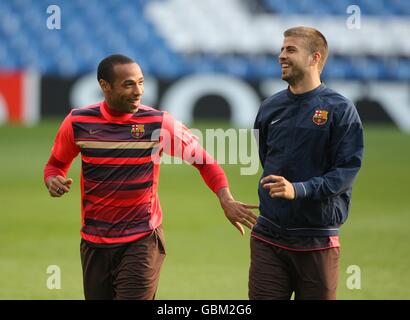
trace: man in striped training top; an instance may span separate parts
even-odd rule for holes
[[[99,65],[97,77],[105,98],[104,102],[71,111],[59,128],[49,160],[44,170],[44,180],[51,197],[60,197],[69,191],[72,180],[66,174],[74,158],[80,153],[82,158],[81,186],[82,200],[81,257],[83,272],[84,295],[86,299],[154,299],[158,283],[160,270],[165,254],[162,226],[162,214],[157,191],[159,176],[159,160],[162,153],[180,157],[197,168],[206,184],[217,196],[228,220],[243,234],[243,225],[251,229],[257,218],[250,209],[258,207],[237,202],[231,195],[225,173],[215,161],[199,144],[196,137],[183,125],[166,112],[157,110],[140,104],[144,89],[144,76],[138,64],[127,56],[113,55],[102,60]]]

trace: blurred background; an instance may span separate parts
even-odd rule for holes
[[[365,126],[366,145],[364,164],[354,188],[350,217],[341,232],[341,261],[339,299],[410,299],[410,259],[408,253],[410,221],[409,187],[410,169],[410,2],[395,0],[298,0],[291,1],[275,0],[109,0],[101,1],[2,0],[0,7],[0,299],[83,299],[79,251],[80,205],[79,177],[80,165],[78,158],[69,172],[76,182],[70,194],[61,199],[50,199],[42,181],[42,170],[49,156],[55,134],[61,121],[70,110],[103,100],[96,78],[96,69],[100,60],[113,53],[127,54],[140,64],[146,77],[144,104],[170,111],[176,118],[195,128],[251,128],[261,100],[287,87],[281,79],[277,58],[286,28],[301,25],[317,27],[328,39],[330,55],[321,78],[327,85],[354,101]],[[159,190],[163,210],[168,254],[162,273],[158,295],[158,299],[246,299],[249,261],[249,233],[243,237],[226,221],[214,195],[207,189],[196,171],[187,165],[163,165]],[[257,203],[257,184],[261,173],[243,177],[236,165],[224,164],[234,195],[243,202]],[[61,270],[61,289],[47,289],[47,267],[56,264]],[[356,289],[351,289],[350,266],[359,266],[361,280]]]

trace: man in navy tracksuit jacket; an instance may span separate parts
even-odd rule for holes
[[[282,69],[282,79],[289,83],[289,87],[265,100],[260,107],[254,126],[259,132],[259,154],[263,169],[263,175],[259,185],[260,215],[253,229],[251,241],[251,261],[249,285],[249,298],[254,299],[289,299],[294,292],[296,299],[335,299],[338,280],[339,252],[338,228],[347,220],[352,190],[352,185],[361,166],[363,151],[363,128],[355,107],[351,101],[320,83],[320,73],[327,57],[327,41],[320,32],[312,28],[298,27],[286,30],[284,44],[279,59]]]

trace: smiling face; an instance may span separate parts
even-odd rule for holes
[[[100,80],[100,85],[104,93],[107,102],[110,108],[116,111],[126,113],[133,113],[137,112],[140,105],[142,96],[144,92],[144,77],[141,69],[137,63],[127,63],[125,64],[117,64],[113,66],[113,79],[110,83],[103,79]]]
[[[306,40],[300,37],[285,37],[284,40],[283,47],[281,48],[281,52],[279,56],[279,62],[281,66],[281,75],[282,79],[286,81],[291,85],[295,85],[301,82],[305,78],[308,73],[313,72],[318,72],[317,68],[312,68],[315,64],[315,53],[313,54],[307,49]]]

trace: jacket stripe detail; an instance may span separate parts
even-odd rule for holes
[[[101,236],[90,235],[81,231],[80,233],[82,238],[87,241],[95,243],[104,244],[108,244],[127,243],[135,241],[136,241],[148,235],[152,232],[153,229],[147,228],[147,231],[128,236],[124,236],[120,237],[112,238]]]
[[[159,148],[137,149],[118,149],[120,150],[106,149],[84,148],[81,151],[82,155],[86,157],[101,158],[141,158],[150,157],[156,154],[159,150]]]
[[[334,248],[340,247],[338,243],[334,242],[331,243],[331,245],[325,247],[317,248],[301,249],[303,248],[298,249],[292,248],[282,245],[278,244],[256,235],[257,234],[252,233],[251,236],[259,240],[274,246],[279,247],[286,250],[293,251],[302,252],[319,251]]]
[[[159,141],[126,141],[122,142],[116,141],[87,141],[81,140],[83,141],[76,141],[76,145],[82,148],[106,149],[147,149],[156,147],[159,145]]]
[[[72,116],[86,116],[93,117],[95,120],[95,117],[100,117],[102,116],[99,105],[98,105],[94,107],[81,108],[75,109],[72,112]]]
[[[82,231],[90,235],[103,236],[107,238],[114,238],[125,237],[137,234],[143,232],[147,231],[147,225],[148,219],[142,219],[127,221],[115,224],[96,220],[92,219],[84,219],[84,225]]]
[[[82,166],[84,178],[95,181],[102,182],[107,182],[114,181],[118,182],[130,180],[141,179],[145,179],[145,177],[152,177],[152,171],[154,164],[151,162],[146,163],[137,165],[101,165],[97,166],[83,162]]]
[[[147,182],[146,184],[142,184],[139,186],[133,185],[127,189],[127,187],[123,187],[123,189],[119,190],[115,190],[108,188],[93,188],[85,191],[84,199],[92,202],[96,204],[106,203],[107,206],[119,207],[120,206],[128,207],[132,205],[133,206],[137,206],[141,203],[145,203],[150,201],[150,186],[152,186],[152,182]],[[108,197],[111,199],[104,199]]]
[[[81,115],[76,115],[72,114],[72,123],[91,123],[106,124],[110,123],[106,119],[99,116]]]
[[[272,221],[264,216],[260,215],[257,219],[257,223],[264,225],[279,233],[291,236],[309,236],[309,233],[314,232],[318,236],[336,236],[339,232],[339,228],[288,228],[282,227]]]
[[[130,140],[130,141],[152,140],[159,140],[159,131],[161,128],[161,122],[154,122],[146,123],[142,121],[133,123],[122,124],[104,123],[96,123],[95,121],[89,122],[79,122],[77,121],[72,123],[74,130],[74,140],[88,140],[111,141],[125,141]],[[142,132],[139,133],[137,138],[132,136],[132,125],[138,125],[142,128]]]
[[[94,114],[94,115],[90,113],[88,114],[74,114],[74,111],[72,114],[72,122],[75,123],[95,123],[102,124],[104,123],[108,124],[112,124],[112,122],[110,122],[104,118],[100,115]],[[140,117],[136,118],[132,117],[128,120],[129,124],[136,124],[143,123],[141,124],[156,123],[161,123],[162,119],[162,116],[154,115],[150,116],[148,116]]]
[[[84,162],[89,163],[87,164],[104,165],[116,165],[120,166],[125,165],[134,165],[145,164],[153,161],[154,157],[152,156],[143,157],[129,158],[119,158],[97,157],[93,157],[83,156],[82,158]]]
[[[307,192],[305,187],[303,183],[299,183],[302,185],[304,192],[304,197],[308,196],[307,195]]]
[[[123,220],[118,222],[111,222],[94,219],[86,218],[84,221],[85,225],[95,227],[101,228],[120,229],[129,229],[134,228],[142,223],[140,222],[142,221],[137,221],[133,220],[127,221]]]
[[[131,119],[134,118],[138,118],[138,122],[142,118],[159,117],[161,120],[159,121],[162,121],[162,118],[163,113],[162,111],[152,110],[141,110],[141,109],[136,113],[135,113]],[[152,120],[148,121],[151,122],[152,122]]]
[[[130,183],[101,183],[90,181],[84,179],[84,186],[87,194],[97,188],[103,192],[110,191],[122,191],[137,190],[147,188],[153,185],[153,181],[151,180],[146,181],[142,182]]]

